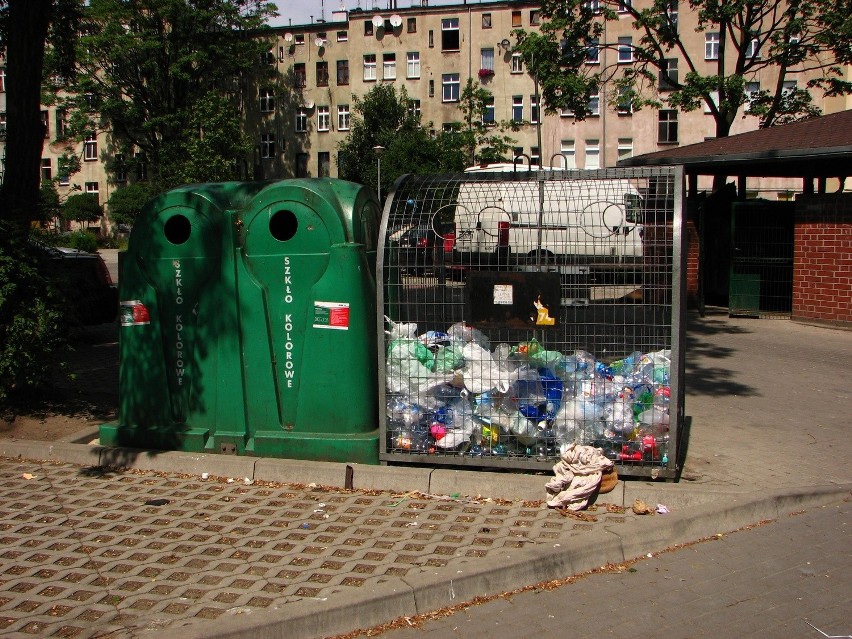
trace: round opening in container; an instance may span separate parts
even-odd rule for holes
[[[281,210],[273,214],[269,221],[269,228],[271,236],[279,241],[284,242],[292,239],[295,235],[298,228],[298,221],[295,214],[289,210]]]
[[[191,224],[187,217],[183,215],[174,215],[165,223],[164,232],[165,236],[168,241],[173,244],[178,245],[185,243],[189,238],[191,234]]]

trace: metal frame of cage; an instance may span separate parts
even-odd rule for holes
[[[380,229],[377,270],[379,345],[380,459],[384,462],[497,469],[549,469],[571,442],[602,448],[621,476],[675,478],[681,465],[679,445],[684,421],[684,352],[686,260],[683,219],[683,173],[679,167],[451,174],[399,177],[385,203]]]

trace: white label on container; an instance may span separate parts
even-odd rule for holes
[[[493,293],[493,303],[496,305],[513,305],[513,286],[511,285],[498,284],[494,286]]]
[[[341,302],[328,302],[314,301],[314,311],[313,328],[341,330],[348,330],[350,318],[350,307],[349,303]]]

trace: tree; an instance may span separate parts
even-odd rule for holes
[[[237,178],[238,161],[250,150],[250,140],[242,131],[243,116],[241,96],[262,77],[273,78],[274,67],[265,63],[271,42],[260,36],[266,19],[271,13],[271,5],[240,0],[92,0],[86,10],[76,55],[76,72],[69,84],[53,87],[57,91],[66,88],[71,96],[62,105],[69,114],[69,129],[78,141],[94,131],[105,131],[109,154],[125,158],[125,167],[141,178],[141,161],[158,192],[186,182],[215,181]]]
[[[42,182],[40,191],[38,221],[43,224],[50,224],[61,216],[62,208],[62,202],[55,183],[52,181]]]
[[[146,203],[154,194],[150,188],[143,183],[134,183],[118,189],[114,191],[108,202],[110,216],[111,220],[117,224],[124,225],[133,225],[136,218]]]
[[[470,164],[500,162],[513,159],[511,153],[515,140],[504,133],[509,130],[517,131],[521,123],[513,121],[509,122],[505,121],[497,122],[488,119],[489,112],[493,115],[494,95],[471,78],[469,78],[462,93],[460,106],[463,114],[464,128],[461,132],[463,136],[461,142],[466,151]]]
[[[689,0],[690,17],[695,16],[694,31],[718,34],[718,55],[711,73],[701,73],[706,68],[704,38],[700,50],[691,49],[684,36],[683,14],[678,17],[677,0],[654,0],[643,9],[619,0],[602,0],[592,3],[582,0],[543,0],[541,9],[544,19],[539,33],[516,30],[519,51],[532,74],[539,80],[546,113],[569,108],[579,120],[589,115],[589,98],[606,82],[615,87],[611,104],[637,109],[647,106],[692,111],[704,106],[714,118],[717,137],[726,137],[746,102],[750,113],[759,116],[761,128],[819,114],[809,91],[819,89],[829,96],[852,93],[852,84],[844,79],[842,65],[850,62],[849,34],[851,29],[849,0],[803,0],[781,3],[771,0]],[[606,41],[606,24],[628,14],[639,41],[626,44]],[[748,92],[746,83],[760,71],[772,71],[777,79],[772,87]],[[588,65],[588,61],[605,48],[615,51],[606,65]],[[682,78],[668,73],[668,59],[678,57],[686,68]],[[633,62],[628,65],[618,63],[618,49],[629,47]],[[805,88],[791,89],[784,81],[798,77],[809,77]]]
[[[79,193],[69,197],[66,201],[62,208],[63,216],[70,221],[75,221],[81,224],[97,221],[103,214],[102,206],[99,204],[97,196],[89,193]]]
[[[381,84],[375,86],[362,97],[353,96],[354,102],[350,133],[339,146],[343,163],[338,172],[341,178],[352,181],[376,186],[378,165],[374,147],[381,146],[385,149],[381,157],[382,175],[382,193],[388,193],[396,178],[405,173],[428,173],[463,169],[465,163],[459,154],[453,155],[453,145],[449,144],[445,134],[432,138],[427,130],[432,125],[422,126],[419,114],[414,111],[404,86],[398,93],[392,84]]]

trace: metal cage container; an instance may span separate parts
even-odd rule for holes
[[[379,329],[386,336],[379,349],[380,460],[431,465],[548,470],[571,443],[596,446],[615,462],[619,475],[673,478],[677,474],[684,401],[683,370],[685,266],[682,214],[683,177],[679,168],[471,173],[400,177],[385,203],[378,248]]]

